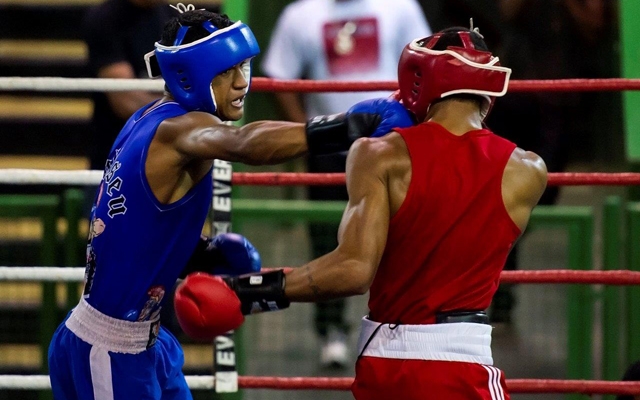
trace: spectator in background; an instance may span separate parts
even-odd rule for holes
[[[89,67],[91,76],[103,78],[129,79],[147,77],[144,55],[154,49],[153,45],[162,32],[164,25],[169,19],[178,13],[168,5],[167,0],[107,0],[90,8],[84,18],[82,28],[84,37],[89,49]],[[142,91],[95,93],[93,97],[94,107],[92,122],[92,145],[90,151],[90,168],[96,170],[102,170],[112,144],[126,121],[133,113],[146,104],[157,99],[158,93],[150,93]]]
[[[502,63],[513,70],[512,79],[560,79],[584,77],[597,77],[592,67],[585,64],[597,62],[597,57],[585,57],[579,55],[601,34],[604,27],[605,0],[500,0],[498,4],[504,24],[501,47],[498,53]],[[570,136],[578,118],[583,118],[583,113],[578,113],[583,95],[575,93],[535,92],[519,93],[510,92],[504,98],[498,99],[486,123],[495,133],[516,143],[519,147],[539,154],[544,160],[550,172],[563,172],[567,166]],[[490,314],[493,322],[511,322],[511,311],[515,304],[515,299],[510,285],[501,285],[494,297]],[[558,196],[558,187],[548,187],[538,204],[554,204]],[[504,270],[517,270],[517,245],[509,256]],[[585,142],[585,133],[581,132],[581,143]]]
[[[624,381],[640,381],[640,360],[630,365],[626,371],[622,379]],[[640,400],[640,395],[617,395],[615,400]]]
[[[263,72],[269,77],[281,79],[292,79],[305,78],[316,80],[367,81],[396,80],[398,60],[405,44],[416,38],[430,35],[431,31],[416,0],[396,0],[392,2],[377,0],[298,0],[287,6],[279,18],[262,64]],[[385,92],[351,92],[347,93],[312,93],[302,96],[296,93],[276,93],[276,98],[287,120],[302,122],[315,116],[342,112],[353,104],[366,99],[390,95]],[[316,305],[315,325],[322,342],[320,361],[323,367],[345,367],[349,361],[346,343],[347,327],[344,318],[345,299],[333,301]],[[314,223],[309,226],[314,259],[334,249],[337,244],[337,223]],[[346,157],[346,153],[334,155],[308,158],[308,171],[313,172],[345,172]],[[346,187],[309,187],[309,197],[314,200],[348,200]]]

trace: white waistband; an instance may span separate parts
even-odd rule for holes
[[[472,323],[453,323],[422,325],[405,325],[383,324],[372,321],[364,316],[358,344],[358,354],[374,357],[400,359],[410,359],[467,362],[488,365],[493,365],[491,349],[491,325]]]
[[[151,321],[135,322],[117,319],[103,314],[81,299],[80,303],[75,307],[65,324],[71,331],[84,341],[94,346],[102,348],[112,352],[136,354],[146,350],[149,344],[153,344],[159,328],[159,317]]]

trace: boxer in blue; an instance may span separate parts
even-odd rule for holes
[[[360,103],[344,114],[316,118],[305,124],[271,121],[259,121],[238,128],[224,123],[242,118],[244,100],[249,88],[251,59],[259,53],[258,44],[249,27],[240,22],[232,22],[226,16],[179,5],[180,15],[168,23],[154,52],[145,56],[150,75],[160,74],[166,83],[166,93],[162,98],[138,110],[127,122],[112,146],[91,214],[83,297],[52,337],[48,356],[53,394],[57,400],[168,399],[192,399],[181,369],[184,359],[179,343],[159,322],[159,310],[183,270],[205,269],[211,273],[238,274],[258,270],[260,266],[258,252],[240,236],[223,235],[211,239],[200,237],[212,198],[212,171],[214,159],[253,164],[275,164],[304,154],[345,151],[356,138],[412,124],[411,117],[397,101],[382,99]]]

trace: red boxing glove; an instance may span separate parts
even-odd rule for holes
[[[244,322],[244,317],[241,311],[241,303],[235,292],[219,277],[204,273],[198,272],[188,275],[185,279],[177,288],[174,299],[174,306],[179,324],[184,332],[192,339],[206,341],[211,341],[217,336],[239,327]]]

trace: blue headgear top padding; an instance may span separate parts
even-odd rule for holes
[[[213,114],[216,110],[216,103],[211,85],[211,81],[219,74],[259,54],[260,50],[256,39],[249,27],[239,21],[228,27],[220,29],[215,28],[210,21],[205,21],[202,26],[212,33],[208,36],[187,44],[181,44],[189,27],[181,27],[178,33],[173,46],[166,46],[156,43],[154,52],[161,74],[173,97],[181,106],[190,111],[205,111]],[[154,55],[150,53],[145,57],[150,75],[152,68],[150,59]]]

